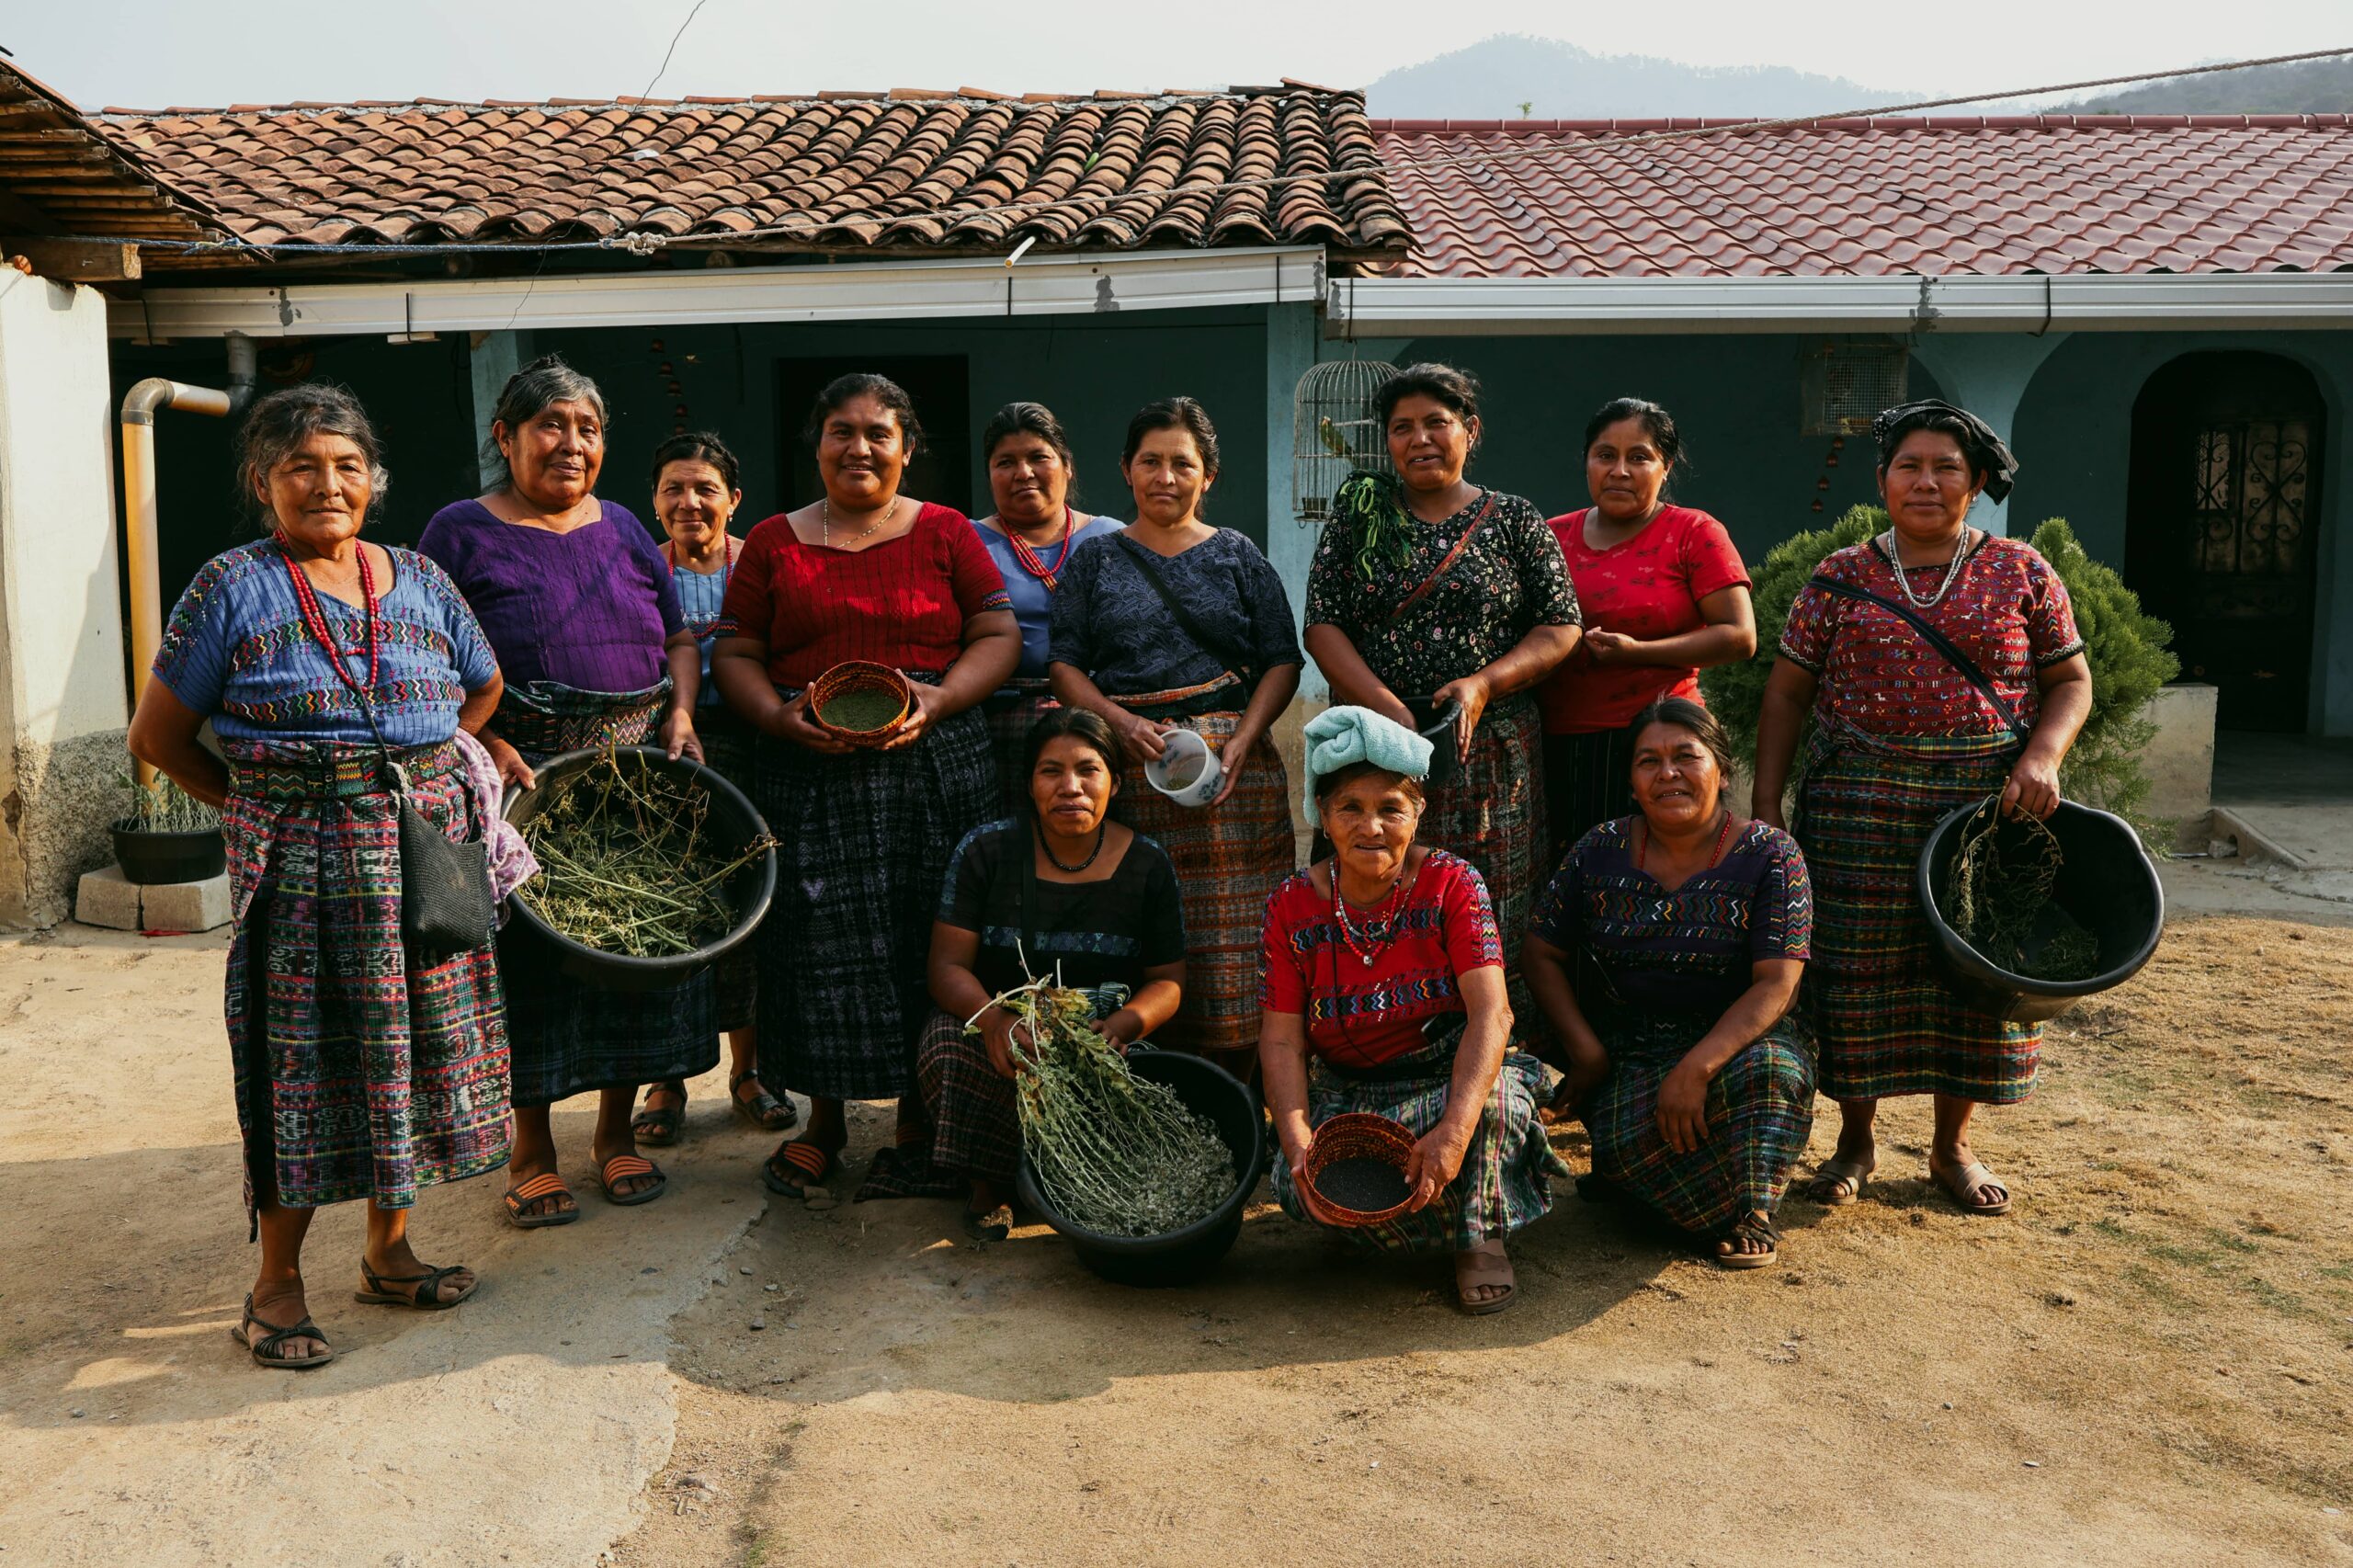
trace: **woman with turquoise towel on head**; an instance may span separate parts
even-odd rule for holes
[[[1305,1180],[1305,1165],[1315,1129],[1342,1112],[1373,1113],[1402,1124],[1415,1140],[1406,1173],[1406,1210],[1395,1219],[1347,1232],[1382,1252],[1451,1252],[1459,1304],[1472,1314],[1502,1312],[1516,1297],[1505,1238],[1550,1210],[1550,1176],[1566,1172],[1550,1150],[1536,1115],[1544,1071],[1535,1057],[1508,1048],[1513,1020],[1504,977],[1504,950],[1483,880],[1465,859],[1415,844],[1432,745],[1398,722],[1362,708],[1341,706],[1315,717],[1304,727],[1312,805],[1334,854],[1280,884],[1268,902],[1263,935],[1260,1053],[1265,1091],[1283,1154],[1272,1172],[1276,1197],[1293,1218],[1332,1224],[1336,1215]]]

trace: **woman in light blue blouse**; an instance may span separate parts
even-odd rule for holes
[[[403,942],[399,816],[391,765],[405,773],[408,802],[453,841],[483,832],[458,732],[477,732],[499,704],[503,680],[476,619],[444,572],[419,553],[359,541],[369,506],[386,485],[375,434],[359,404],[340,389],[304,384],[263,398],[244,428],[241,487],[261,506],[269,537],[221,553],[201,569],[177,602],[128,734],[131,752],[222,813],[237,926],[227,962],[226,1013],[250,1211],[261,1245],[260,1269],[234,1334],[258,1366],[293,1370],[324,1365],[335,1353],[307,1312],[300,1251],[317,1205],[369,1200],[358,1301],[428,1310],[452,1307],[476,1289],[472,1269],[424,1265],[410,1246],[405,1220],[423,1186],[472,1177],[507,1162],[509,1062],[501,986],[486,928],[476,949],[439,959]],[[226,760],[198,739],[209,718]]]
[[[653,462],[654,513],[667,537],[660,551],[669,567],[683,621],[700,647],[702,679],[694,721],[707,765],[751,795],[754,750],[749,726],[722,702],[710,676],[710,661],[729,579],[743,547],[728,528],[742,501],[739,460],[717,434],[698,432],[675,436],[656,448]],[[728,1040],[730,1096],[737,1116],[767,1131],[796,1126],[798,1112],[790,1100],[771,1094],[757,1079],[755,1018],[758,976],[751,945],[745,943],[714,967],[719,1025]],[[679,1136],[688,1096],[682,1078],[651,1085],[632,1125],[638,1142],[656,1146],[673,1145]]]
[[[972,525],[1004,576],[1023,643],[1016,675],[983,706],[995,750],[1008,814],[1017,816],[1028,811],[1028,735],[1039,717],[1056,705],[1047,671],[1052,602],[1077,548],[1090,538],[1113,534],[1121,527],[1115,518],[1077,513],[1072,502],[1075,457],[1060,420],[1042,403],[1015,401],[1001,407],[984,427],[981,443],[995,511]]]

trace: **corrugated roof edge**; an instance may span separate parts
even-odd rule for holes
[[[969,85],[951,89],[828,90],[807,94],[645,98],[624,96],[600,99],[566,97],[463,100],[423,97],[410,100],[358,100],[348,103],[237,104],[222,108],[182,106],[151,108],[109,105],[95,111],[80,110],[90,119],[107,120],[333,112],[469,109],[511,111],[527,108],[701,109],[857,101],[888,102],[961,100],[979,102],[1074,103],[1109,101],[1168,101],[1293,95],[1363,100],[1361,89],[1336,89],[1288,81],[1279,85],[1236,85],[1225,88],[1171,88],[1155,91],[1097,90],[1091,92],[1006,94]],[[1437,128],[1449,122],[1407,122]]]
[[[1819,130],[1873,131],[2276,129],[2342,129],[2353,126],[2353,113],[2306,113],[2301,114],[2029,115],[1844,118],[1817,119],[1797,127],[1746,117],[1563,119],[1369,119],[1368,125],[1374,135],[1524,135],[1635,133],[1672,130],[1725,129],[1768,125],[1787,132]]]

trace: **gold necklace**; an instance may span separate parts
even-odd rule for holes
[[[879,517],[861,531],[846,539],[844,548],[856,543],[870,535],[895,515],[896,502],[895,496]],[[821,498],[821,544],[830,545],[830,496]]]

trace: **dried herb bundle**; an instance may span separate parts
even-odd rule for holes
[[[119,776],[131,795],[131,810],[113,825],[154,834],[200,832],[221,826],[218,812],[189,796],[174,780],[159,773],[153,786],[142,787],[133,774],[124,773]]]
[[[1038,981],[994,998],[1026,1026],[1017,1036],[1017,1101],[1025,1148],[1043,1195],[1062,1217],[1095,1233],[1141,1237],[1169,1233],[1207,1217],[1233,1193],[1238,1179],[1231,1152],[1208,1121],[1189,1109],[1169,1086],[1132,1074],[1123,1057],[1095,1028],[1089,1002],[1081,993]]]
[[[2043,821],[2030,817],[2017,819],[2025,833],[2022,851],[2015,835],[2007,857],[2004,856],[1998,793],[1981,804],[1961,830],[1940,911],[1949,924],[1991,963],[2010,972],[2040,980],[2061,982],[2089,979],[2098,971],[2098,939],[2059,907],[2052,896],[2064,857],[2056,836]]]
[[[556,801],[524,827],[524,837],[540,864],[540,874],[518,892],[551,929],[598,951],[640,958],[685,954],[713,942],[732,929],[736,915],[723,891],[730,875],[773,848],[776,840],[764,835],[736,851],[712,842],[706,828],[711,797],[692,780],[655,768],[646,756],[607,749],[595,765],[554,786]]]

